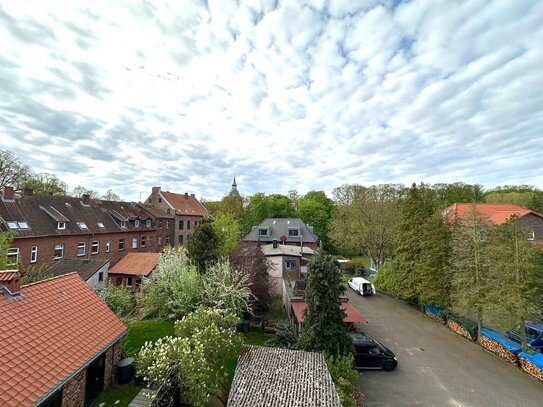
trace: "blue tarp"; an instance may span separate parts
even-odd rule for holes
[[[506,349],[514,354],[518,354],[521,350],[520,344],[510,339],[504,335],[491,330],[486,328],[482,328],[480,332],[480,336],[481,335],[496,342]]]
[[[543,354],[536,354],[532,355],[522,352],[519,354],[519,358],[520,357],[527,360],[539,368],[543,370]]]
[[[527,321],[525,325],[526,325],[526,327],[530,328],[538,332],[542,332],[543,334],[543,324],[536,324]]]
[[[430,313],[438,318],[445,320],[445,318],[442,314],[442,313],[444,310],[444,308],[442,307],[431,305],[424,305],[424,309],[425,311]]]

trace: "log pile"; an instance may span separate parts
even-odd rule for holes
[[[278,321],[276,320],[268,320],[265,325],[264,328],[264,335],[270,337],[275,336],[277,328]]]
[[[470,333],[461,325],[454,321],[450,319],[447,320],[447,325],[451,330],[460,335],[472,341],[476,341],[476,338],[472,337]]]
[[[520,359],[519,357],[521,367],[524,371],[541,380],[543,380],[543,370],[537,366],[532,363],[528,360],[521,357]]]
[[[446,324],[446,321],[443,319],[436,316],[430,312],[429,311],[425,311],[424,314],[429,318],[432,320],[441,324],[444,325]]]
[[[483,347],[492,352],[496,354],[506,360],[514,364],[518,364],[518,356],[504,348],[503,346],[496,342],[486,337],[481,335],[480,338],[480,343]]]

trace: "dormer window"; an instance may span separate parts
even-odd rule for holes
[[[268,234],[268,229],[262,228],[260,228],[259,231],[259,236],[267,236]]]
[[[288,236],[291,237],[298,237],[299,235],[299,229],[288,229]]]
[[[134,226],[137,227],[141,226],[140,225],[140,220],[138,219],[137,218],[134,222]]]
[[[146,220],[146,227],[151,227],[151,220],[147,219],[149,220]]]
[[[527,240],[531,241],[535,240],[535,231],[533,230],[528,233]]]
[[[58,230],[62,230],[66,229],[66,222],[57,222],[57,228]]]
[[[124,221],[120,221],[120,226],[121,228],[125,228],[126,226],[126,222]]]
[[[77,224],[81,230],[88,230],[88,228],[85,222],[77,222]]]

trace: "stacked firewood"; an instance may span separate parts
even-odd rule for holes
[[[475,340],[467,330],[461,325],[454,321],[450,319],[447,320],[447,325],[451,330],[460,335],[468,339],[473,341]]]
[[[269,337],[274,336],[275,336],[277,329],[278,320],[268,320],[265,325],[264,328],[264,335]]]
[[[429,311],[425,311],[425,315],[429,318],[436,322],[441,323],[439,324],[445,325],[446,323],[447,322],[443,319],[439,317],[438,317],[430,312]]]
[[[543,370],[537,366],[532,363],[528,360],[521,357],[522,358],[519,358],[521,366],[524,371],[541,380],[543,380]]]
[[[480,339],[480,343],[483,347],[492,352],[496,354],[506,360],[514,364],[518,364],[518,356],[504,348],[503,346],[496,342],[486,337],[481,335]]]

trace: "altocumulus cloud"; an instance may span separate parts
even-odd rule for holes
[[[211,198],[223,196],[235,170],[244,193],[332,188],[346,182],[371,183],[394,182],[479,182],[488,186],[509,183],[530,183],[542,187],[543,69],[543,2],[536,0],[476,0],[459,2],[319,0],[311,1],[231,1],[227,0],[151,2],[33,2],[27,0],[0,4],[0,129],[2,149],[10,149],[39,171],[53,171],[73,186],[80,183],[100,192],[112,187],[125,198],[136,199],[154,185]]]

